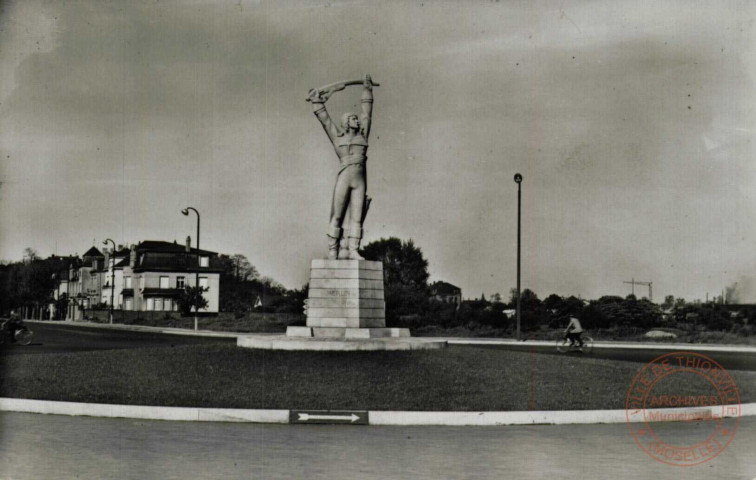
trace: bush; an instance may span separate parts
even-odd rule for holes
[[[714,308],[701,308],[699,311],[699,322],[707,328],[707,329],[715,331],[723,331],[728,330],[732,323],[733,323],[728,312],[716,305]]]
[[[189,286],[181,291],[177,299],[179,310],[183,316],[189,316],[194,311],[198,311],[208,306],[208,300],[201,294],[208,289],[199,286],[195,287]]]
[[[751,325],[741,325],[734,328],[733,333],[737,335],[745,337],[749,337],[753,335],[753,326]]]

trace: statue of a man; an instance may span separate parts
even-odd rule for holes
[[[374,84],[369,75],[365,75],[361,99],[362,113],[360,117],[353,113],[342,114],[340,128],[332,121],[325,105],[331,94],[344,88],[343,84],[336,88],[326,92],[316,89],[310,90],[308,100],[312,103],[313,111],[332,143],[340,162],[340,167],[334,188],[331,208],[329,228],[327,235],[329,251],[328,259],[339,259],[339,247],[342,231],[347,238],[348,254],[340,258],[363,260],[358,251],[363,234],[362,225],[367,208],[366,201],[367,179],[366,168],[368,141],[370,131],[373,99],[372,88]],[[344,223],[347,207],[350,213],[348,223]]]

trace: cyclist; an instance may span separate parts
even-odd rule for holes
[[[15,310],[11,310],[9,318],[3,325],[3,334],[7,335],[11,343],[15,343],[15,334],[16,330],[23,326],[23,323],[19,316]]]
[[[569,317],[569,323],[565,331],[565,336],[570,342],[570,349],[574,348],[576,340],[578,343],[580,348],[584,347],[583,341],[581,335],[584,331],[578,318],[573,316]]]

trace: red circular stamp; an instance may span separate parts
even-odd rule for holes
[[[708,356],[692,352],[673,352],[658,357],[644,366],[632,381],[626,397],[626,416],[629,429],[636,443],[651,457],[666,464],[676,466],[694,466],[709,461],[723,452],[732,441],[739,425],[741,410],[739,391],[731,375],[720,365]]]

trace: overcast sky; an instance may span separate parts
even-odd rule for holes
[[[389,236],[414,240],[430,263],[431,280],[444,280],[462,287],[465,298],[507,291],[516,284],[517,171],[523,175],[522,284],[544,297],[552,292],[594,298],[607,294],[628,295],[630,279],[653,282],[655,299],[671,294],[691,299],[716,295],[733,282],[756,287],[756,165],[754,151],[756,51],[753,2],[663,1],[460,2],[38,1],[3,2],[0,30],[0,259],[19,260],[27,246],[44,256],[80,253],[110,237],[118,243],[195,238],[196,221],[179,213],[187,205],[201,212],[201,247],[222,253],[246,255],[261,272],[292,288],[307,283],[310,259],[325,255],[330,198],[339,160],[305,100],[309,88],[371,74],[377,83],[368,165],[369,191],[373,203],[365,225],[367,242]],[[334,117],[360,106],[358,86],[336,93],[327,104]],[[756,303],[755,288],[742,297]]]

